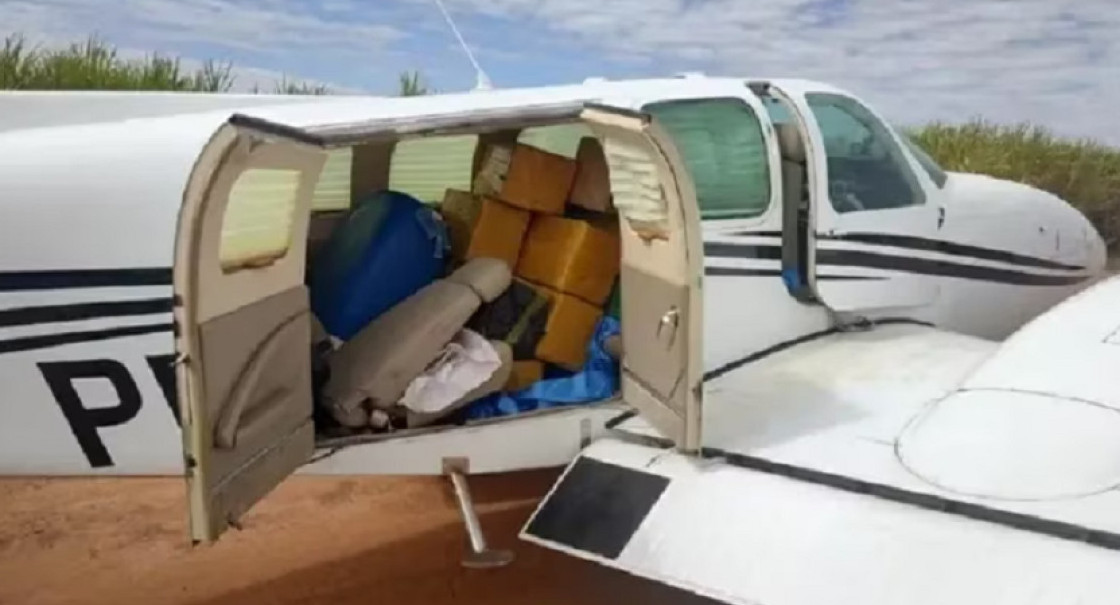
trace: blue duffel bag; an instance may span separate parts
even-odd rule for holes
[[[381,191],[361,200],[342,225],[336,228],[312,267],[309,283],[311,308],[326,330],[334,336],[346,341],[374,319],[406,298],[443,275],[448,246],[445,226],[436,211],[409,195],[393,191]]]

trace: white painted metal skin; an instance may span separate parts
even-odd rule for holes
[[[920,263],[926,272],[842,262],[827,266],[833,277],[885,278],[907,292],[837,280],[818,289],[824,301],[843,310],[842,320],[906,318],[864,331],[837,331],[827,310],[794,301],[779,275],[774,257],[709,255],[704,259],[704,447],[708,450],[898,490],[1108,532],[1120,530],[1112,503],[1116,478],[1116,399],[1108,387],[1117,338],[1110,311],[1120,296],[1120,281],[1108,281],[1054,308],[1103,273],[1104,244],[1085,218],[1063,201],[1033,188],[981,176],[951,173],[939,187],[908,151],[904,155],[930,206],[914,210],[840,214],[829,205],[822,135],[804,112],[806,93],[824,92],[858,98],[825,84],[775,79],[770,84],[797,107],[807,137],[817,256],[878,255]],[[172,295],[167,281],[184,185],[205,143],[234,111],[307,133],[347,130],[381,119],[433,120],[452,114],[564,103],[603,102],[634,110],[661,99],[738,98],[761,118],[772,176],[781,173],[775,131],[760,100],[741,79],[689,77],[397,99],[319,98],[290,103],[223,100],[198,113],[173,100],[133,118],[128,103],[102,105],[100,122],[74,124],[61,101],[27,125],[0,125],[0,322],[0,474],[181,474],[181,437],[167,396],[166,365],[173,350],[169,309],[156,304]],[[794,605],[817,603],[1105,603],[1116,591],[1116,551],[760,470],[718,459],[700,460],[667,450],[640,417],[621,423],[608,439],[605,424],[621,410],[604,405],[326,451],[304,473],[439,473],[444,456],[467,456],[477,472],[561,465],[578,455],[669,478],[668,486],[617,557],[610,559],[527,534],[526,539],[731,602]],[[756,218],[703,222],[704,243],[744,247],[780,245],[782,187],[773,186],[770,210]],[[114,380],[48,380],[63,362],[109,367]],[[146,311],[107,317],[86,311],[106,301],[132,301]],[[104,270],[128,273],[127,284],[101,280]],[[75,305],[87,310],[59,320],[49,313]],[[881,237],[874,245],[844,237],[855,232]],[[101,332],[98,340],[69,338],[76,332]],[[953,245],[910,245],[933,238]],[[885,303],[918,299],[910,308]]]
[[[609,98],[639,108],[648,102],[664,99],[736,96],[752,107],[768,127],[766,112],[741,79],[691,78],[616,82],[400,99],[352,97],[304,99],[291,104],[270,100],[255,106],[230,107],[198,113],[179,113],[189,106],[165,102],[171,115],[82,124],[51,127],[39,121],[27,129],[12,128],[0,134],[0,193],[5,219],[0,221],[0,272],[10,276],[33,272],[115,268],[169,268],[176,215],[186,177],[208,136],[235,111],[297,127],[338,128],[370,120],[444,115],[457,112]],[[111,473],[126,474],[179,473],[181,460],[174,417],[145,357],[171,354],[171,334],[162,332],[0,354],[0,378],[7,387],[0,416],[0,472],[23,474]],[[1082,216],[1056,197],[1015,184],[972,175],[951,174],[939,201],[945,206],[944,236],[1084,266],[1085,275],[1098,274],[1103,264],[1103,245]],[[710,276],[705,279],[705,368],[715,369],[782,342],[829,326],[829,316],[820,308],[794,303],[779,278]],[[118,359],[134,378],[142,403],[131,419],[97,431],[113,463],[92,469],[37,366],[53,359]],[[1078,284],[1036,287],[944,277],[933,277],[939,294],[932,304],[905,313],[944,328],[994,338],[1001,338],[1028,318],[1082,287]],[[0,310],[115,300],[148,300],[170,295],[167,285],[152,285],[50,289],[7,288],[0,292]],[[171,314],[161,313],[0,327],[3,339],[32,339],[66,332],[166,324]],[[740,234],[780,229],[780,187],[774,186],[771,210],[757,218],[703,222],[705,242],[776,243],[774,236]],[[772,81],[792,98],[809,91],[842,92],[825,84],[795,80]],[[764,259],[708,257],[706,267],[762,268],[776,265]],[[1042,251],[1030,232],[1036,223],[1061,233],[1062,247]],[[102,381],[87,381],[81,396],[112,403],[114,394]],[[954,258],[938,252],[905,250],[910,257],[933,259]],[[839,268],[838,272],[888,276],[889,270]],[[908,157],[924,187],[933,187],[912,157]],[[771,149],[771,173],[779,174],[777,151]],[[841,249],[858,247],[845,241],[820,244]],[[998,261],[967,260],[977,266],[1002,266]],[[71,107],[76,112],[87,98],[78,94]],[[1029,269],[1031,275],[1060,273],[1050,269]],[[891,232],[891,223],[885,217],[880,231]],[[254,103],[252,96],[237,96],[237,102]],[[764,134],[773,146],[773,130],[767,127]],[[893,314],[896,308],[867,314]],[[361,459],[357,449],[347,459]]]
[[[698,461],[635,440],[635,436],[658,437],[637,419],[621,424],[621,435],[592,444],[581,456],[669,478],[668,486],[618,556],[610,559],[526,534],[525,539],[729,602],[772,605],[892,603],[1113,604],[1120,582],[1114,570],[1120,559],[1115,540],[1104,546],[1084,542],[1093,532],[1120,533],[1119,401],[1110,385],[1119,353],[1113,340],[1120,321],[1114,309],[1120,294],[1119,277],[1104,281],[1053,308],[1001,344],[912,326],[888,326],[869,333],[835,334],[773,356],[714,382],[707,405],[706,442],[711,448],[750,459],[736,465],[733,458]],[[870,485],[1016,515],[1014,527],[925,502],[881,496]],[[775,470],[768,462],[866,483],[846,490],[803,473]]]
[[[1115,603],[1120,586],[1119,552],[1066,540],[721,463],[702,463],[669,451],[606,438],[591,445],[581,456],[668,478],[668,486],[617,558],[606,558],[523,534],[524,539],[565,553],[722,601],[742,605],[863,605],[869,604],[944,605],[1103,605]]]

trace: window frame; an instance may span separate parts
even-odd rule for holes
[[[772,159],[774,142],[772,122],[764,106],[765,120],[756,112],[753,106],[742,97],[731,95],[710,96],[664,99],[642,103],[640,111],[657,119],[654,108],[659,107],[683,105],[693,105],[720,101],[736,103],[756,120],[763,144],[766,172],[766,207],[760,212],[741,211],[719,216],[706,215],[698,192],[697,197],[698,214],[703,223],[735,221],[764,222],[774,211],[776,205],[776,198],[780,198],[780,189],[775,188],[775,167]],[[661,126],[674,145],[678,144],[668,128]],[[687,168],[687,157],[683,150],[677,148],[683,162]]]
[[[354,150],[353,146],[349,145],[336,148],[327,151],[327,157],[312,194],[310,209],[312,214],[321,213],[346,212],[352,209],[354,202],[351,191],[353,182]],[[345,204],[325,204],[323,200],[332,198],[321,195],[324,181],[328,174],[328,169],[332,168],[332,161],[341,163],[341,160],[335,159],[345,155],[345,163],[346,185],[344,192]]]
[[[932,183],[939,189],[943,189],[948,179],[948,172],[923,148],[907,134],[903,132],[899,132],[899,137],[903,140],[903,144],[913,157],[916,162],[928,175]]]
[[[517,136],[517,143],[532,146],[543,151],[566,158],[570,160],[575,160],[578,152],[579,141],[584,138],[596,136],[591,128],[585,123],[581,122],[566,122],[564,123],[550,124],[535,126],[531,126],[520,129]],[[566,128],[579,129],[585,132],[575,139],[575,146],[571,149],[571,153],[562,152],[550,146],[542,146],[539,142],[527,141],[523,138],[528,134],[545,129],[563,129]]]
[[[302,176],[299,168],[266,166],[250,166],[239,172],[232,182],[228,194],[228,199],[223,209],[219,225],[219,239],[216,250],[219,267],[223,274],[230,274],[245,270],[271,265],[287,257],[292,248],[297,224],[296,212],[299,206]],[[253,255],[237,256],[229,260],[223,259],[223,252],[227,250],[227,242],[235,242],[235,236],[226,237],[226,225],[230,218],[231,210],[235,210],[236,199],[234,195],[240,182],[248,175],[255,172],[268,173],[284,173],[291,176],[294,186],[290,192],[286,192],[284,202],[287,206],[283,211],[286,216],[283,220],[284,232],[282,247],[278,250],[267,249]],[[272,203],[281,203],[280,199]]]
[[[805,107],[812,119],[821,142],[821,155],[825,163],[823,167],[825,171],[825,194],[833,211],[839,215],[872,212],[895,211],[927,206],[930,200],[929,195],[912,163],[905,144],[897,140],[901,135],[864,103],[851,95],[828,91],[809,91],[802,94]],[[827,106],[842,112],[853,120],[869,130],[873,136],[880,134],[884,136],[888,154],[913,193],[912,203],[887,207],[858,209],[838,207],[831,196],[831,177],[828,164],[830,158],[826,141],[825,131],[822,127],[817,111],[819,105],[815,107],[814,103],[822,99],[828,101],[840,101],[840,105],[828,102]],[[864,116],[848,111],[850,106],[855,106]],[[869,118],[873,123],[869,124],[864,118]]]

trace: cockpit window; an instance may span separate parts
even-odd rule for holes
[[[908,149],[922,167],[927,173],[938,188],[942,188],[947,180],[947,173],[938,165],[934,159],[906,134],[902,134],[901,137]]]
[[[892,209],[920,205],[925,202],[925,195],[901,148],[897,144],[888,127],[858,101],[846,96],[828,93],[809,93],[805,97],[823,139],[827,165],[829,197],[834,210],[842,212]]]

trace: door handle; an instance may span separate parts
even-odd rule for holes
[[[672,333],[668,344],[671,346],[675,340],[676,331],[679,321],[679,313],[678,309],[674,307],[665,313],[660,319],[656,333],[657,338],[660,339],[662,331],[669,325],[672,329]]]

